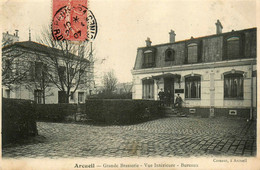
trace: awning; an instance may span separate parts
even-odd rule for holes
[[[156,76],[152,76],[153,79],[167,78],[176,78],[180,79],[181,77],[181,75],[177,74],[167,73],[165,74],[158,75]]]

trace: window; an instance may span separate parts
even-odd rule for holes
[[[12,62],[8,59],[6,59],[5,62],[5,72],[6,70],[5,74],[5,78],[10,78],[12,74],[11,63]]]
[[[229,98],[243,98],[243,74],[237,73],[232,73],[224,75],[224,98],[228,99]]]
[[[43,91],[41,90],[35,90],[34,93],[34,99],[36,103],[41,104],[43,103]]]
[[[201,96],[201,77],[199,76],[192,76],[190,77],[186,77],[185,80],[185,98],[198,98],[198,100]]]
[[[36,80],[40,80],[42,78],[43,74],[43,63],[41,62],[35,62],[35,78]]]
[[[62,81],[65,81],[66,79],[66,67],[64,66],[60,66],[58,69],[58,73],[60,77],[61,82]]]
[[[84,92],[78,92],[78,102],[81,103],[84,101]]]
[[[165,61],[174,61],[175,51],[171,49],[167,49],[165,52]]]
[[[10,89],[7,89],[5,90],[6,94],[6,98],[10,98]]]
[[[188,63],[197,63],[198,61],[198,47],[197,43],[192,43],[188,45]]]
[[[143,99],[153,99],[154,97],[154,80],[150,79],[146,80],[143,80]]]
[[[143,67],[146,68],[154,67],[155,65],[155,61],[154,54],[152,50],[148,50],[144,52],[144,54]]]
[[[74,94],[75,93],[71,92],[71,96],[70,99],[73,100],[74,100]]]
[[[240,55],[239,48],[239,37],[230,37],[232,38],[228,38],[227,41],[227,58],[230,59],[234,59],[239,58],[239,53]]]

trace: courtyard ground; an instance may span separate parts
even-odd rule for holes
[[[38,131],[40,140],[28,144],[12,145],[3,148],[3,157],[19,158],[23,157],[28,158],[66,158],[79,157],[83,158],[92,157],[155,157],[159,156],[166,157],[212,156],[256,156],[256,122],[243,119],[233,118],[210,118],[188,117],[167,117],[134,125],[116,126],[106,126],[69,123],[59,123],[37,122]]]

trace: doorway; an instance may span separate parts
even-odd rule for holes
[[[173,106],[174,104],[174,78],[164,78],[164,90],[166,98],[166,106]]]

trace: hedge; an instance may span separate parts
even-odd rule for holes
[[[73,119],[74,114],[78,112],[78,109],[77,104],[37,104],[36,107],[37,120],[41,121],[60,122],[68,121],[68,117],[72,117]],[[85,113],[85,104],[79,104],[80,110],[81,113]]]
[[[34,102],[29,100],[11,99],[2,98],[2,140],[3,144],[6,144],[18,141],[18,140],[28,138],[29,136],[33,136],[37,135],[36,117],[35,114],[35,106]]]
[[[87,100],[86,103],[86,111],[87,117],[97,122],[104,122],[108,124],[131,124],[140,122],[157,118],[162,117],[164,114],[163,108],[160,107],[160,103],[158,101],[144,100],[129,100],[109,99],[111,100],[105,99],[98,99],[94,100]]]

